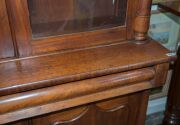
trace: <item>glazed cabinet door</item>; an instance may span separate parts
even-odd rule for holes
[[[46,115],[32,119],[32,125],[144,125],[145,114],[146,110],[146,106],[148,99],[147,93],[137,93],[137,94],[121,97],[116,98],[100,102],[74,108],[60,112],[59,112],[52,114]]]
[[[10,25],[7,12],[6,1],[4,0],[0,0],[0,59],[6,58],[13,57],[15,56],[13,42],[11,34]]]
[[[9,11],[11,15],[11,20],[15,35],[20,56],[29,56],[39,54],[47,53],[55,51],[62,51],[93,46],[106,44],[109,43],[114,43],[118,41],[123,41],[127,39],[127,37],[132,40],[133,36],[131,33],[134,31],[132,25],[135,17],[139,0],[52,0],[7,0],[8,6]]]
[[[150,11],[151,5],[152,0],[6,0],[10,17],[10,20],[19,56],[22,57],[42,54],[60,51],[63,51],[88,47],[104,45],[132,40],[143,41],[147,39],[147,32],[149,28]]]

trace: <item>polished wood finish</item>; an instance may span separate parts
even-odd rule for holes
[[[25,0],[19,1],[21,0],[6,0],[7,9],[9,16],[10,23],[13,35],[15,38],[16,43],[17,47],[17,57],[26,56],[30,56],[31,54],[31,46],[29,42],[26,42],[32,37],[30,36],[31,30],[30,32],[30,27],[28,27],[28,24],[29,18],[27,14],[28,10],[26,9],[28,8],[23,1]],[[17,8],[13,7],[10,6],[12,5],[8,3],[13,2],[15,3],[11,3],[15,6],[17,6]],[[15,12],[17,14],[14,14]],[[13,11],[14,13],[12,13]]]
[[[144,113],[145,113],[148,100],[149,91],[144,91],[146,92],[141,92],[133,94],[131,94],[127,96],[122,96],[110,99],[107,99],[99,102],[87,104],[80,107],[79,106],[72,109],[62,110],[64,111],[52,113],[38,117],[30,118],[27,122],[21,121],[9,124],[7,125],[37,125],[41,124],[46,125],[52,124],[53,125],[81,125],[79,124],[85,125],[83,124],[90,125],[113,125],[117,125],[121,124],[126,125],[144,125],[145,117]],[[133,106],[136,105],[136,107]]]
[[[143,115],[144,111],[142,111],[140,107],[143,102],[140,101],[143,100],[146,104],[148,100],[148,96],[144,96],[144,95],[148,95],[148,91],[143,93],[139,93],[132,95],[131,95],[124,97],[120,97],[113,99],[91,104],[90,105],[86,105],[80,108],[76,108],[72,110],[68,110],[60,113],[52,114],[46,116],[38,117],[32,120],[32,124],[35,125],[44,124],[42,125],[47,125],[51,124],[56,125],[82,125],[86,124],[87,125],[113,125],[120,125],[118,124],[127,125],[144,125],[144,123],[140,123],[137,119],[141,117],[142,119],[141,115]],[[137,107],[132,106],[137,104]],[[143,120],[141,119],[141,121],[145,121]],[[146,109],[147,108],[143,109],[146,110]]]
[[[66,83],[74,81],[106,75],[136,69],[155,65],[167,62],[172,59],[165,54],[169,52],[158,43],[154,41],[152,41],[146,44],[139,46],[133,43],[134,42],[121,44],[116,44],[108,46],[100,46],[96,48],[91,48],[83,50],[79,50],[75,51],[51,55],[42,56],[40,57],[28,58],[6,62],[1,63],[0,71],[2,75],[0,77],[0,95],[17,93],[18,92],[45,87]],[[127,52],[127,48],[131,50]],[[133,57],[135,58],[130,58],[130,56]]]
[[[124,73],[122,73],[114,75],[106,76],[89,80],[84,80],[77,82],[73,82],[70,84],[65,84],[57,86],[50,88],[32,91],[33,92],[29,91],[28,93],[24,93],[11,96],[7,96],[0,98],[1,100],[0,106],[2,110],[1,109],[0,113],[8,112],[14,106],[13,110],[14,109],[16,108],[15,103],[19,103],[17,108],[21,108],[25,107],[29,105],[29,102],[31,102],[31,106],[38,105],[42,104],[43,103],[51,102],[68,98],[76,97],[80,95],[82,96],[88,94],[95,93],[100,91],[104,91],[108,89],[119,87],[126,85],[130,85],[132,84],[130,83],[147,81],[153,79],[154,75],[155,75],[153,70],[151,69],[142,69],[144,70],[140,70]],[[40,98],[44,98],[42,97],[46,97],[46,98],[42,100],[38,100],[36,99]],[[36,101],[32,102],[34,100],[37,100],[37,102]],[[30,96],[34,94],[36,95],[32,96]],[[23,103],[20,106],[19,104]],[[84,86],[83,87],[83,88],[80,87]]]
[[[122,73],[114,75],[106,76],[89,80],[83,80],[78,82],[74,82],[57,86],[43,89],[39,90],[30,91],[26,93],[16,94],[18,95],[7,96],[0,98],[0,106],[1,110],[0,113],[5,113],[11,111],[13,107],[13,110],[23,109],[25,106],[26,108],[30,107],[44,104],[57,101],[58,100],[65,100],[69,98],[74,98],[79,96],[80,95],[82,96],[90,94],[108,90],[109,89],[117,88],[122,86],[127,85],[127,86],[136,83],[146,81],[153,79],[154,75],[154,70],[150,69],[145,69],[141,70],[137,70],[125,73]],[[38,100],[38,98],[45,98],[42,100]]]
[[[11,34],[11,30],[10,29],[8,15],[7,13],[5,0],[1,0],[0,3],[0,59],[4,58],[13,57],[15,56],[15,52],[14,48],[13,41]]]
[[[63,101],[56,102],[42,105],[38,106],[35,106],[31,108],[26,108],[21,110],[13,111],[8,113],[2,114],[0,118],[1,120],[0,124],[10,122],[23,119],[32,117],[49,113],[53,112],[70,108],[85,104],[94,102],[109,98],[111,98],[119,96],[137,92],[145,90],[152,88],[152,84],[148,82],[144,82],[138,84],[124,87],[118,88],[113,89],[102,92],[100,92],[93,94],[87,95],[80,97],[73,98],[71,99],[67,99]],[[107,96],[104,96],[105,95]]]
[[[19,56],[21,57],[39,54],[43,54],[45,53],[57,51],[70,50],[80,48],[88,47],[107,44],[111,43],[115,43],[126,40],[133,40],[134,38],[134,26],[136,26],[136,24],[134,25],[135,18],[137,17],[138,7],[140,5],[141,5],[146,8],[140,10],[140,12],[141,12],[147,9],[149,10],[148,4],[145,2],[142,3],[141,0],[128,0],[127,2],[127,6],[126,25],[122,26],[112,27],[114,28],[108,28],[100,30],[89,31],[79,33],[75,33],[67,35],[56,36],[52,37],[36,39],[33,39],[32,36],[30,21],[29,16],[28,5],[27,0],[6,0],[7,2],[9,12],[11,16],[10,19],[13,28],[15,32],[13,33],[15,34],[17,43]],[[144,25],[148,25],[148,22],[144,21],[140,21],[141,24],[139,28],[140,28],[142,24],[144,28]],[[139,24],[138,20],[136,23]]]
[[[152,0],[140,0],[139,9],[138,7],[137,16],[135,19],[134,27],[135,35],[135,39],[137,43],[141,44],[145,42],[146,42],[147,38],[147,34],[149,27],[150,20],[150,16],[151,10]]]
[[[14,114],[17,118],[15,119],[10,118],[12,119],[10,120],[18,120],[19,118],[23,118],[30,117],[54,111],[56,109],[62,109],[69,108],[73,106],[77,106],[81,104],[84,104],[97,101],[108,98],[119,96],[125,94],[136,92],[144,89],[148,89],[153,87],[153,85],[149,82],[143,82],[153,79],[155,73],[153,69],[144,69],[142,70],[137,70],[130,72],[117,74],[115,75],[106,76],[98,78],[65,84],[53,87],[37,90],[27,92],[19,94],[1,97],[0,100],[0,107],[1,109],[0,114],[7,113],[6,115],[0,115],[0,123],[6,120],[5,117],[13,117]],[[55,104],[51,104],[52,102],[56,102]],[[17,116],[20,112],[21,116]],[[49,107],[54,107],[54,109],[53,109]],[[44,109],[42,110],[39,109]],[[16,110],[21,110],[19,111]]]
[[[153,41],[140,46],[133,43],[118,44],[109,46],[102,46],[99,48],[93,48],[64,53],[39,57],[29,58],[6,62],[2,62],[1,65],[3,67],[1,71],[4,72],[3,69],[8,70],[6,79],[5,75],[0,79],[9,80],[1,87],[0,108],[2,109],[0,113],[0,123],[5,123],[45,114],[81,105],[98,101],[109,98],[120,96],[145,90],[159,86],[164,84],[165,78],[168,70],[168,62],[170,59],[166,54],[168,51],[157,43]],[[123,48],[132,48],[132,50],[123,54]],[[130,58],[126,55],[131,55],[137,58]],[[12,64],[26,64],[26,65],[15,65],[16,68]],[[112,62],[110,62],[111,58],[117,59]],[[9,78],[11,73],[12,75],[12,82]],[[30,66],[30,71],[26,70],[28,66]],[[72,63],[74,58],[79,60],[75,60],[74,64]],[[37,82],[30,82],[30,80],[34,80]],[[124,61],[121,60],[122,56],[124,57]],[[59,62],[54,63],[53,59]],[[57,60],[64,60],[61,63]],[[94,63],[89,60],[96,60]],[[83,68],[78,68],[76,64]],[[60,76],[56,78],[52,75]],[[150,68],[141,69],[144,67],[148,67]],[[13,95],[6,95],[16,93],[18,93]],[[89,66],[87,62],[91,62]],[[39,63],[41,67],[37,67]],[[75,68],[71,67],[75,64]],[[152,46],[154,51],[152,53]],[[18,84],[23,82],[25,84]],[[70,61],[67,61],[69,57]],[[65,68],[61,67],[65,65]],[[52,69],[53,66],[56,69]],[[12,68],[15,68],[14,72]],[[15,69],[20,67],[21,69]],[[47,72],[47,75],[43,74]],[[49,75],[52,78],[48,78]],[[41,88],[43,87],[49,87],[47,88]],[[110,55],[108,56],[107,51]],[[49,62],[47,62],[49,57]],[[57,84],[62,84],[58,86]],[[124,73],[117,73],[122,72]],[[92,78],[97,77],[99,78]],[[22,92],[27,91],[29,92]]]
[[[112,14],[117,16],[118,21],[114,23],[114,18],[109,19],[99,16],[103,19],[92,19],[96,23],[86,25],[87,21],[85,20],[78,21],[82,17],[81,11],[74,17],[72,13],[78,11],[74,7],[74,0],[67,0],[63,1],[55,0],[28,0],[1,0],[0,10],[5,16],[6,21],[0,24],[10,28],[10,30],[0,30],[0,33],[8,34],[8,38],[6,35],[0,36],[0,41],[9,38],[13,44],[13,48],[8,48],[6,51],[1,48],[5,48],[5,43],[0,49],[3,52],[15,52],[14,57],[0,60],[0,124],[19,125],[37,125],[41,124],[64,125],[117,125],[121,124],[126,125],[144,125],[148,99],[150,89],[164,85],[170,61],[173,59],[168,56],[168,51],[158,43],[146,36],[149,25],[151,0],[115,0],[112,7],[112,0],[107,0],[107,3],[101,3],[105,0],[76,0],[82,4],[78,5],[78,9],[96,11],[90,16],[93,18],[100,15]],[[71,19],[61,32],[52,29],[62,25],[58,24],[66,18]],[[75,23],[73,18],[77,18],[78,25],[77,31],[72,28],[71,22]],[[119,24],[117,26],[103,27],[108,24]],[[34,27],[38,29],[36,33],[43,33],[40,35],[35,33]],[[99,4],[91,6],[92,1]],[[94,30],[95,26],[103,26]],[[46,26],[50,28],[47,34]],[[89,25],[92,30],[86,29]],[[38,5],[42,2],[42,6]],[[58,6],[61,2],[62,6]],[[102,20],[106,22],[102,24]],[[37,28],[34,24],[38,24]]]

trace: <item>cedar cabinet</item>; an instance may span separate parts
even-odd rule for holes
[[[1,0],[0,3],[0,85],[0,124],[15,125],[144,125],[149,94],[149,90],[153,88],[163,86],[165,81],[170,62],[172,58],[168,57],[168,51],[158,43],[146,36],[149,28],[150,11],[152,0]]]

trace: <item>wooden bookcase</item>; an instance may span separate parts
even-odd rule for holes
[[[173,59],[168,56],[169,51],[153,40],[147,37],[147,33],[149,28],[151,0],[52,0],[1,0],[0,9],[1,18],[0,25],[5,28],[0,29],[0,42],[2,45],[0,48],[0,75],[0,124],[25,125],[50,125],[113,125],[144,125],[146,111],[149,94],[149,90],[164,85],[169,67],[169,62]]]

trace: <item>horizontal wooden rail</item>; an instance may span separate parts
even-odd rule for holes
[[[165,63],[172,59],[166,55],[169,52],[158,43],[152,41],[146,44],[139,46],[131,42],[122,44],[116,44],[109,46],[103,46],[95,48],[91,48],[83,50],[78,50],[73,52],[59,53],[52,55],[43,56],[31,58],[22,59],[5,62],[0,63],[0,96],[8,95],[27,91],[47,87],[73,82],[80,80],[88,79],[102,76],[107,75],[118,73],[126,71],[138,69],[151,66],[154,66],[158,64]]]
[[[123,95],[148,89],[152,88],[154,86],[149,82],[145,82],[152,80],[155,74],[154,70],[151,68],[143,69],[132,71],[111,75],[77,82],[65,84],[53,87],[46,88],[17,94],[1,97],[0,98],[0,124],[9,121],[13,121],[38,115],[52,112],[88,103],[105,99]]]

